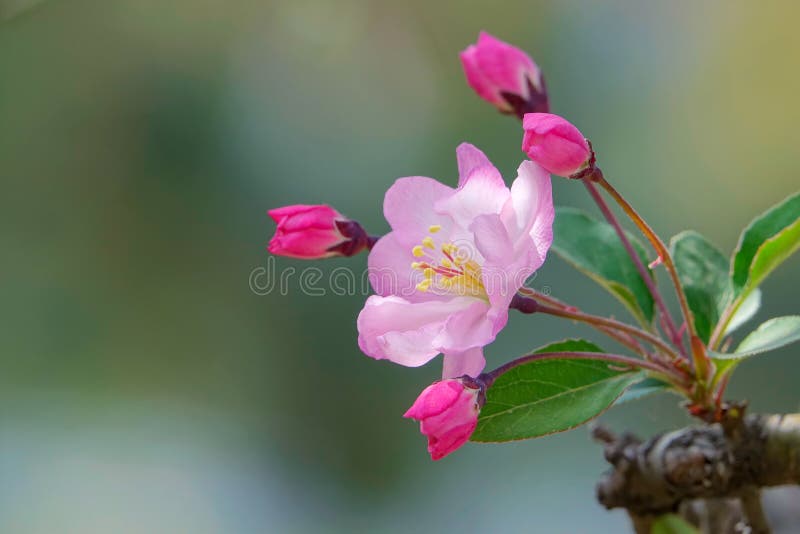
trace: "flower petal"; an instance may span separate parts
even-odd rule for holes
[[[437,202],[452,195],[455,190],[435,180],[425,177],[408,177],[398,179],[389,189],[385,195],[383,208],[385,217],[393,229],[398,232],[397,239],[406,246],[412,247],[427,234],[429,227],[436,225],[440,226],[446,230],[453,224],[450,218],[436,211],[434,207]]]
[[[461,143],[456,149],[459,174],[459,187],[463,186],[472,172],[479,167],[487,166],[492,167],[492,164],[482,151],[473,145],[468,143]]]
[[[442,378],[444,379],[460,377],[466,375],[474,378],[481,374],[485,366],[486,362],[482,347],[476,347],[463,352],[449,352],[444,354]]]
[[[387,297],[371,296],[367,300],[357,320],[359,335],[359,345],[364,353],[376,359],[387,359],[404,366],[415,367],[424,364],[441,352],[440,339],[451,317],[471,308],[476,299],[465,297],[439,301],[419,302],[413,303],[399,297],[391,296]]]
[[[545,169],[531,161],[525,161],[518,167],[518,175],[511,187],[511,196],[515,213],[518,233],[515,237],[515,248],[519,248],[519,240],[529,236],[532,241],[539,258],[536,263],[530,266],[535,270],[541,266],[553,241],[553,223],[555,215],[552,194],[551,178]]]
[[[499,213],[506,201],[510,196],[510,191],[506,186],[498,170],[493,165],[485,165],[473,169],[463,184],[452,194],[437,201],[435,209],[441,213],[450,215],[458,226],[467,229],[474,219],[481,215],[492,213]]]
[[[416,289],[416,285],[424,279],[422,272],[411,268],[411,262],[418,260],[411,252],[411,248],[397,240],[398,232],[390,232],[381,238],[373,247],[368,258],[368,278],[373,289],[380,296],[396,295],[412,302],[438,300],[446,299],[432,291],[424,293]]]
[[[477,57],[478,51],[476,45],[470,45],[464,51],[460,53],[460,57],[468,85],[482,98],[487,101],[504,110],[510,109],[510,107],[500,95],[497,87],[492,84],[481,71],[477,62]]]
[[[529,94],[526,77],[530,76],[531,82],[538,87],[540,83],[540,71],[530,57],[521,50],[492,36],[485,32],[481,32],[477,44],[477,51],[475,55],[475,63],[483,76],[495,86],[501,87],[504,91],[519,95],[524,98],[528,98]]]
[[[461,297],[452,300],[468,300],[467,306],[448,317],[443,329],[432,343],[439,348],[441,352],[463,352],[476,347],[482,347],[493,341],[497,333],[494,329],[494,325],[487,317],[490,307],[486,301],[470,297]]]
[[[427,387],[418,397],[412,406],[406,412],[402,417],[420,420],[439,415],[452,407],[464,391],[464,386],[460,381],[454,380],[444,380],[435,383]]]

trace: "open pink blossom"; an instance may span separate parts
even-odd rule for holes
[[[428,450],[433,460],[438,460],[456,450],[469,440],[477,425],[477,420],[480,410],[479,398],[480,388],[474,384],[457,379],[439,381],[427,387],[419,396],[411,408],[403,416],[420,421],[420,432],[428,437]]]
[[[400,178],[385,194],[384,213],[393,230],[379,240],[369,255],[369,280],[377,295],[369,297],[358,318],[359,345],[367,355],[412,367],[423,365],[440,353],[445,353],[444,377],[477,376],[484,367],[483,347],[492,341],[507,322],[509,302],[528,277],[542,265],[552,241],[553,208],[550,175],[530,160],[522,163],[511,189],[506,186],[499,172],[479,149],[463,143],[458,149],[459,185],[454,189],[427,177]]]
[[[330,206],[324,205],[291,205],[268,211],[269,216],[277,223],[276,232],[269,244],[268,249],[272,254],[303,259],[318,259],[336,256],[350,256],[359,252],[368,246],[369,239],[366,233],[357,222],[348,219]]]
[[[519,49],[494,37],[486,32],[481,32],[476,45],[471,45],[460,54],[467,82],[479,96],[505,113],[515,113],[520,117],[526,112],[545,112],[549,110],[548,98],[540,69],[526,53]]]
[[[587,168],[592,160],[592,150],[581,132],[573,125],[565,119],[557,115],[546,113],[529,113],[524,116],[523,123],[524,134],[522,144],[522,149],[532,161],[536,162],[549,172],[560,176],[569,177]]]

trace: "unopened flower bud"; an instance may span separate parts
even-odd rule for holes
[[[269,244],[268,249],[272,254],[303,259],[318,259],[336,256],[351,256],[369,247],[370,240],[363,228],[356,222],[348,219],[330,206],[324,205],[292,205],[271,210],[267,213],[277,224],[276,232]]]
[[[572,177],[581,173],[593,166],[594,160],[592,150],[588,142],[580,131],[568,121],[557,115],[546,113],[531,113],[525,115],[523,119],[524,134],[522,144],[522,149],[530,159],[552,174],[567,177]]]
[[[525,113],[550,111],[546,88],[540,69],[526,53],[519,49],[494,37],[486,32],[481,32],[476,44],[471,45],[460,54],[467,81],[479,96],[495,106],[502,112],[516,115],[521,118]]]
[[[428,386],[419,396],[411,408],[403,416],[420,421],[420,432],[428,437],[428,452],[433,460],[439,460],[457,449],[469,440],[476,427],[482,401],[482,387],[470,378],[465,378],[443,380]]]

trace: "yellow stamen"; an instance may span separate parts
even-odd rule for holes
[[[416,271],[420,271],[425,278],[416,285],[416,289],[422,292],[426,292],[434,288],[439,291],[462,296],[471,296],[488,300],[485,288],[481,279],[481,265],[472,259],[471,255],[453,243],[443,243],[437,247],[432,236],[425,236],[419,245],[413,247],[412,254],[418,258],[426,257],[424,261],[415,261],[411,263],[411,268]],[[441,230],[440,225],[433,225],[428,228],[432,234]]]

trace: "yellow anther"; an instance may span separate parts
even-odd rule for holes
[[[420,269],[422,264],[419,262],[412,262],[411,264],[411,268],[414,270],[416,270]]]
[[[429,289],[432,282],[430,279],[426,279],[416,285],[416,289],[422,292],[426,292]]]
[[[416,245],[412,250],[412,254],[416,257],[421,257],[425,254],[422,246],[420,245]]]
[[[455,246],[451,243],[445,243],[441,245],[441,250],[446,254],[452,254],[455,249]]]
[[[446,258],[442,258],[440,262],[443,267],[450,268],[452,267],[452,262]]]
[[[430,249],[434,249],[436,248],[434,244],[433,238],[429,236],[426,236],[422,241],[423,246],[424,246]]]
[[[429,267],[423,270],[423,273],[426,279],[429,279],[433,277],[434,273],[434,269]]]
[[[440,231],[441,230],[441,226],[439,225],[433,225],[429,227],[429,232],[432,233],[436,233]]]

